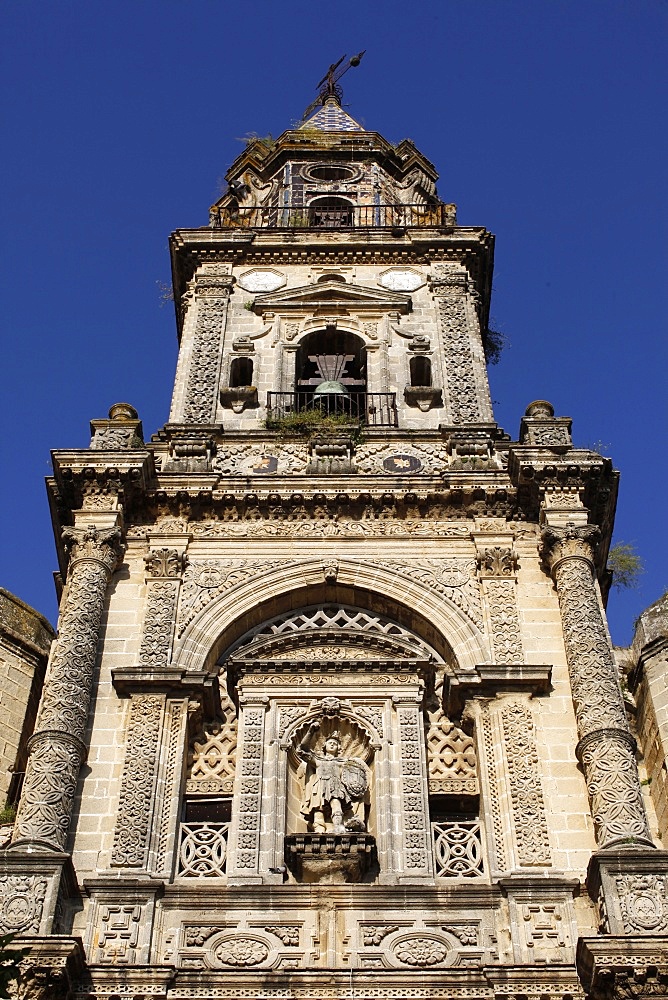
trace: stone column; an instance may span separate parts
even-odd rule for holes
[[[80,768],[86,753],[84,738],[88,715],[100,622],[107,586],[121,556],[120,530],[117,526],[101,529],[91,523],[85,526],[65,529],[63,537],[70,551],[69,573],[57,640],[52,650],[34,734],[29,743],[29,755],[21,800],[14,829],[12,848],[24,848],[29,845],[59,851],[65,850],[71,818],[72,803]]]
[[[543,530],[544,557],[554,579],[559,599],[568,667],[579,736],[576,752],[584,770],[597,841],[601,848],[632,846],[640,844],[653,846],[643,804],[635,756],[636,743],[630,733],[617,673],[594,582],[593,555],[599,529],[593,525],[571,526],[560,528],[548,527]]]

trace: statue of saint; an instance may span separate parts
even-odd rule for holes
[[[336,834],[365,831],[364,806],[369,786],[369,771],[364,761],[357,757],[341,757],[341,741],[338,733],[334,732],[325,739],[322,753],[311,748],[310,744],[321,725],[316,722],[311,725],[296,752],[304,763],[305,789],[300,811],[308,822],[309,830],[316,833],[332,832]]]

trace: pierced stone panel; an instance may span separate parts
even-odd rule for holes
[[[429,790],[430,794],[477,794],[479,789],[478,785],[476,752],[473,739],[457,727],[439,710],[428,713],[427,745]]]
[[[187,794],[205,794],[228,795],[232,793],[235,775],[238,727],[233,704],[226,698],[221,707],[221,715],[215,722],[200,726],[189,742],[186,788]]]
[[[337,605],[317,605],[284,615],[262,625],[243,636],[233,649],[234,656],[246,659],[304,659],[325,657],[329,659],[357,659],[371,656],[383,659],[431,659],[435,654],[416,635],[392,621],[368,611]]]

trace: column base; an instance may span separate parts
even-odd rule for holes
[[[71,910],[81,907],[81,899],[70,855],[58,852],[34,851],[14,847],[0,855],[0,933],[46,935],[69,928]]]
[[[587,889],[599,912],[601,931],[613,935],[668,935],[668,852],[630,845],[623,848],[601,850],[592,856],[587,872]]]

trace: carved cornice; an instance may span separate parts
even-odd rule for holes
[[[498,692],[519,692],[532,695],[542,695],[550,691],[552,666],[548,665],[528,665],[519,663],[514,665],[500,664],[483,664],[476,667],[474,671],[460,672],[453,674],[446,672],[444,679],[444,710],[448,717],[455,718],[461,714],[465,701],[472,697],[481,697],[494,698]]]
[[[544,528],[541,533],[542,546],[541,550],[542,558],[553,576],[558,567],[566,559],[580,559],[586,561],[591,567],[593,572],[596,549],[601,535],[600,530],[596,525],[568,525],[563,528],[549,526]]]

